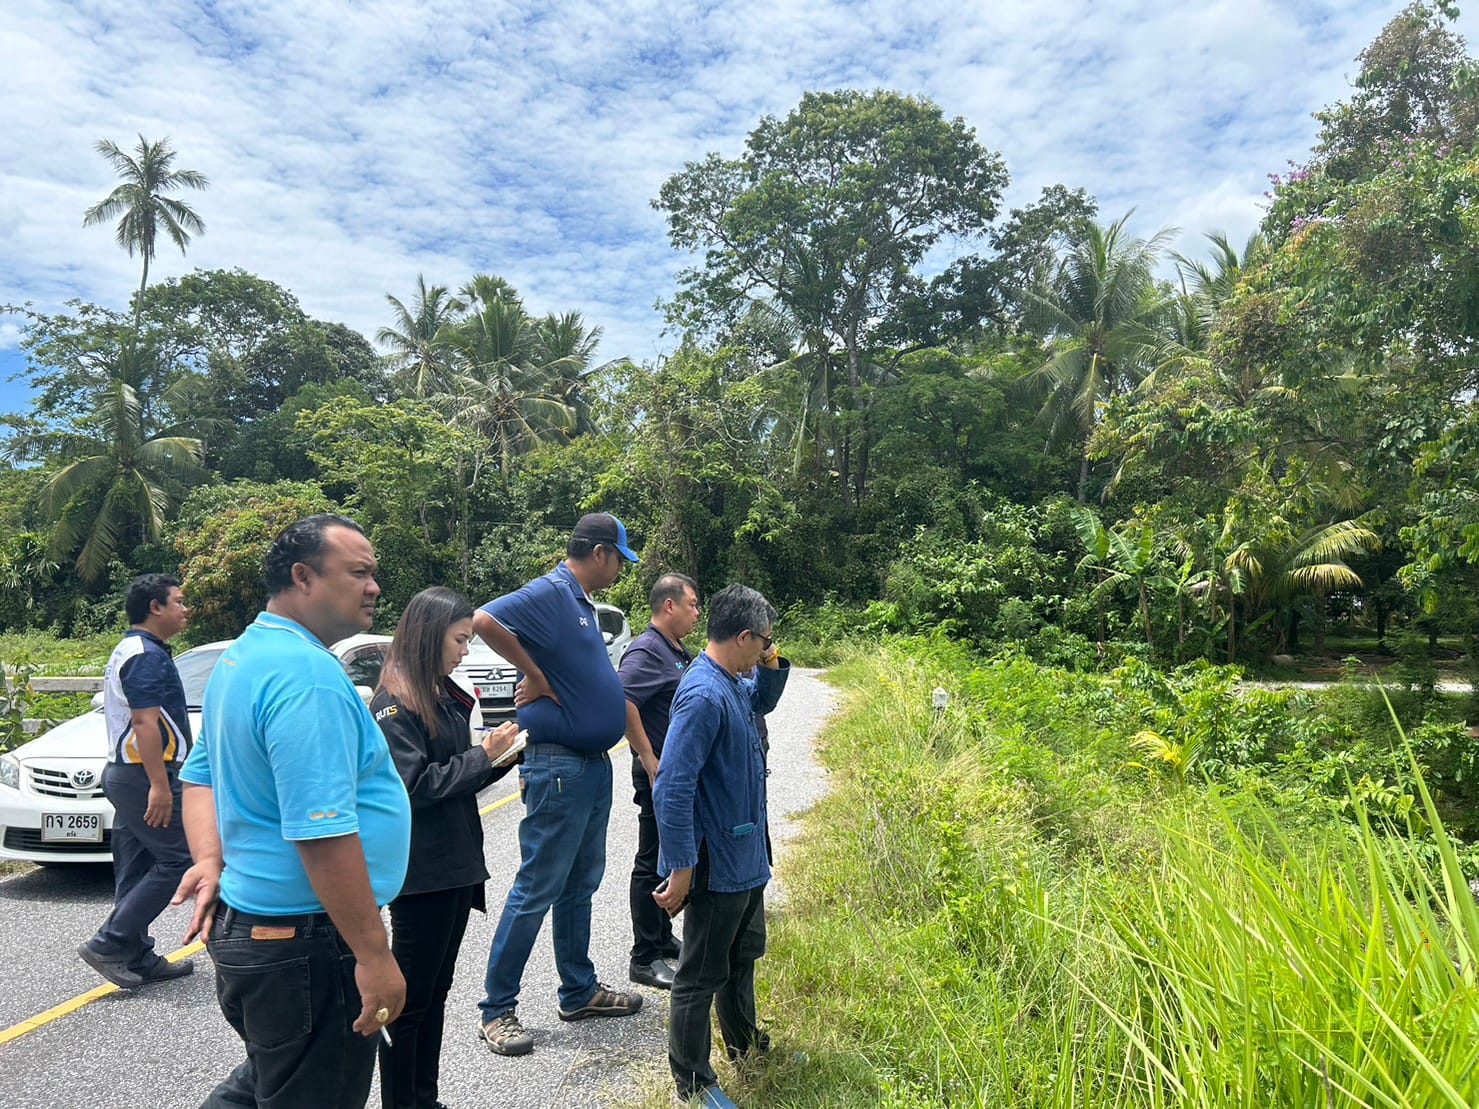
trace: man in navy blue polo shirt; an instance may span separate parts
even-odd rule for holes
[[[635,802],[638,806],[638,844],[628,890],[634,937],[629,970],[630,980],[664,990],[671,987],[678,948],[669,916],[655,904],[652,895],[658,885],[658,831],[653,808],[652,791],[669,722],[671,704],[679,682],[692,657],[682,641],[697,625],[701,611],[695,582],[684,574],[670,573],[659,578],[648,594],[652,617],[648,627],[630,643],[618,667],[627,700],[627,736],[633,755],[631,771]]]
[[[769,1039],[757,1026],[753,967],[765,949],[764,889],[771,875],[766,782],[768,757],[754,721],[777,705],[790,670],[771,640],[775,608],[757,591],[735,583],[711,599],[706,647],[688,670],[675,696],[654,797],[660,844],[660,871],[668,876],[653,898],[672,915],[685,908],[683,944],[672,989],[669,1022],[669,1062],[680,1097],[711,1109],[733,1109],[710,1064],[710,1008],[713,1004],[730,1058],[738,1062],[762,1059],[770,1049]],[[741,676],[758,666],[754,680]]]
[[[125,596],[125,611],[131,627],[109,657],[104,676],[104,714],[109,740],[108,761],[103,774],[103,790],[115,811],[112,834],[116,907],[95,935],[78,949],[79,956],[108,980],[124,988],[192,973],[191,961],[171,963],[156,954],[149,927],[164,909],[191,860],[182,822],[178,770],[191,746],[191,729],[181,680],[167,643],[187,626],[188,612],[177,577],[149,573],[133,580]]]
[[[515,1012],[524,969],[546,913],[552,915],[553,945],[560,982],[558,1016],[564,1021],[629,1015],[641,1009],[641,996],[616,992],[598,981],[589,954],[592,897],[604,875],[612,780],[609,750],[622,739],[626,723],[626,703],[621,684],[610,661],[591,595],[617,581],[624,561],[639,561],[628,545],[625,526],[612,515],[598,513],[582,516],[567,543],[566,558],[553,572],[487,604],[474,615],[474,632],[522,673],[514,701],[529,744],[519,773],[527,811],[518,829],[522,861],[491,942],[478,1034],[497,1055],[524,1055],[534,1044]]]

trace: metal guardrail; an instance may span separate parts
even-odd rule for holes
[[[31,689],[39,693],[94,693],[103,690],[104,679],[100,676],[67,676],[65,677],[32,677],[29,682]]]

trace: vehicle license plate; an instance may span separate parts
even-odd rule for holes
[[[512,699],[514,690],[514,683],[510,682],[485,683],[481,688],[481,697],[491,699]]]
[[[76,814],[43,813],[42,818],[41,842],[88,842],[101,843],[103,830],[101,814]]]

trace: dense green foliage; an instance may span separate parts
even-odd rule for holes
[[[1377,693],[1360,706],[1283,691],[1237,690],[1230,670],[1199,664],[1165,675],[1133,659],[1102,676],[1037,666],[1015,651],[984,659],[938,637],[858,650],[836,673],[847,702],[820,745],[832,784],[783,867],[784,909],[775,915],[761,983],[780,1059],[801,1048],[811,1060],[725,1081],[737,1099],[788,1106],[1068,1106],[1473,1105],[1479,1074],[1472,1066],[1479,914],[1464,878],[1473,858],[1455,853],[1393,723]],[[953,694],[943,714],[930,709],[934,685]]]
[[[1252,663],[1324,648],[1327,634],[1367,634],[1389,656],[1479,655],[1479,508],[1470,485],[1479,451],[1475,361],[1479,314],[1475,68],[1441,6],[1412,5],[1363,53],[1351,100],[1326,109],[1308,163],[1273,177],[1264,227],[1240,250],[1213,232],[1210,258],[1167,254],[1164,235],[1136,238],[1124,217],[1104,224],[1084,191],[1055,184],[1032,205],[1002,213],[1007,163],[966,124],[923,98],[882,90],[807,93],[789,114],[761,119],[738,152],[712,153],[675,170],[655,199],[676,248],[691,255],[667,308],[681,345],[654,364],[593,361],[600,334],[575,311],[533,310],[507,281],[487,273],[386,298],[380,348],[342,325],[309,317],[289,290],[244,271],[206,271],[142,287],[126,312],[80,302],[55,315],[23,310],[23,345],[38,392],[33,411],[9,417],[0,490],[0,628],[89,632],[115,622],[118,585],[142,569],[184,569],[202,635],[230,635],[256,606],[253,563],[270,530],[297,510],[333,506],[360,518],[381,554],[387,623],[414,590],[441,581],[485,598],[552,564],[574,518],[595,507],[622,515],[647,557],[611,596],[633,610],[656,573],[679,568],[711,587],[739,577],[769,592],[790,614],[851,612],[828,632],[943,629],[979,647],[1019,641],[1041,659],[1090,670],[1134,658]],[[183,248],[204,225],[167,193],[205,180],[172,168],[173,150],[141,139],[136,157],[104,148],[126,185],[88,218],[120,217],[119,242],[150,257],[155,225]],[[962,256],[942,274],[925,270],[930,251],[949,238]]]

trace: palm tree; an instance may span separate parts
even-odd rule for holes
[[[484,273],[474,275],[458,292],[458,296],[470,307],[477,309],[496,300],[500,300],[514,304],[522,308],[522,301],[515,287],[504,278]]]
[[[94,452],[58,470],[41,489],[41,508],[56,522],[49,553],[59,559],[80,549],[76,563],[79,575],[90,584],[102,579],[112,558],[129,542],[158,539],[183,485],[206,480],[208,474],[201,467],[202,441],[179,435],[154,435],[139,393],[129,381],[128,363],[137,357],[127,350],[120,356],[118,370],[101,389],[96,417],[97,432],[88,446]]]
[[[408,388],[413,395],[422,399],[451,389],[452,374],[450,329],[457,322],[464,306],[442,285],[427,287],[423,275],[418,275],[416,292],[409,307],[396,297],[386,294],[394,316],[392,325],[377,330],[376,341],[391,348],[390,364],[404,375]]]
[[[513,457],[551,435],[569,435],[575,430],[576,414],[573,406],[558,395],[559,382],[580,366],[576,358],[566,356],[543,362],[537,327],[517,300],[495,296],[453,331],[451,341],[461,366],[451,413],[453,422],[492,440],[505,481],[510,473]]]
[[[618,358],[593,366],[589,365],[603,336],[601,327],[587,328],[581,312],[567,312],[560,314],[551,313],[535,323],[537,342],[536,362],[556,369],[549,391],[569,407],[575,416],[571,430],[573,434],[587,433],[595,430],[589,384],[594,378],[629,362],[626,358]]]
[[[98,142],[95,147],[112,165],[122,182],[105,198],[85,211],[83,225],[89,226],[118,218],[116,241],[132,257],[137,250],[143,257],[143,272],[135,304],[134,321],[137,326],[151,261],[155,255],[157,238],[161,226],[183,255],[192,235],[203,233],[206,227],[196,212],[182,201],[163,195],[181,188],[204,190],[210,183],[204,174],[194,170],[173,170],[171,166],[176,156],[167,138],[151,144],[140,135],[135,157],[129,155],[108,139]]]
[[[1157,363],[1157,369],[1194,367],[1216,368],[1208,353],[1209,342],[1223,308],[1231,301],[1246,273],[1266,259],[1269,245],[1261,232],[1255,230],[1247,239],[1241,255],[1222,232],[1206,233],[1205,238],[1213,245],[1213,256],[1209,263],[1171,252],[1180,277],[1181,291],[1170,307],[1168,335]]]
[[[1042,412],[1050,419],[1050,442],[1061,442],[1075,435],[1083,442],[1077,500],[1086,501],[1089,470],[1088,442],[1104,402],[1138,384],[1154,367],[1163,342],[1160,330],[1168,298],[1153,277],[1163,246],[1173,232],[1164,229],[1145,241],[1129,237],[1124,230],[1131,213],[1105,228],[1086,221],[1077,230],[1049,283],[1024,293],[1029,323],[1049,340],[1049,359],[1031,374],[1029,380],[1047,393]]]
[[[1362,580],[1345,561],[1352,556],[1371,552],[1380,546],[1380,538],[1372,529],[1352,518],[1329,522],[1328,508],[1339,492],[1321,481],[1315,471],[1305,464],[1290,465],[1281,477],[1274,478],[1272,460],[1251,462],[1242,489],[1229,500],[1223,511],[1222,529],[1215,548],[1220,557],[1219,576],[1227,585],[1229,594],[1229,662],[1235,656],[1235,595],[1242,598],[1245,637],[1261,622],[1274,619],[1274,650],[1284,650],[1298,621],[1294,602],[1311,593],[1320,604],[1330,591],[1363,588]]]

